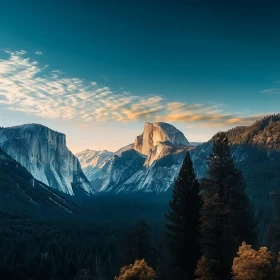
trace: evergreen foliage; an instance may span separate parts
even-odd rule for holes
[[[277,192],[273,192],[271,195],[271,196],[273,203],[273,217],[272,224],[269,230],[268,234],[269,236],[268,237],[271,249],[274,256],[276,256],[280,250],[280,193],[279,191]]]
[[[200,257],[200,248],[197,239],[199,223],[199,211],[201,204],[201,200],[199,192],[199,185],[195,175],[191,159],[189,153],[187,153],[177,179],[173,190],[172,199],[169,204],[170,205],[170,209],[166,216],[167,221],[165,234],[173,277],[184,280],[185,279],[192,279],[196,263]]]
[[[215,280],[219,279],[214,275],[216,275],[218,270],[219,270],[219,265],[218,261],[206,258],[204,254],[198,262],[197,267],[195,271],[196,280]]]
[[[143,258],[148,256],[150,252],[150,230],[148,225],[144,220],[140,220],[135,226],[132,230],[127,237],[127,248],[128,254],[133,260],[138,259],[143,259]]]
[[[227,137],[225,133],[218,133],[214,140],[212,153],[209,158],[209,164],[208,177],[201,180],[201,185],[204,201],[201,212],[200,241],[203,253],[208,260],[218,261],[219,269],[215,277],[222,280],[230,279],[231,275],[231,263],[240,242],[244,241],[255,242],[255,225],[253,213],[250,202],[245,192],[245,185],[240,171],[235,167],[231,157]]]

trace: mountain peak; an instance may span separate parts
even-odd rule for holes
[[[185,146],[190,145],[184,134],[172,125],[167,123],[161,122],[149,123],[151,122],[146,122],[145,124],[143,133],[141,135],[137,136],[133,147],[135,150],[142,154],[147,155],[159,144],[164,142],[168,142],[171,144],[178,146]]]

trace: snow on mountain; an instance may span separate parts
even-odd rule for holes
[[[113,155],[113,152],[111,152],[106,150],[100,151],[96,151],[87,149],[75,155],[77,157],[78,157],[82,168],[89,167],[87,166],[94,167],[101,167],[104,162],[110,157]]]
[[[71,195],[75,194],[73,188],[89,193],[93,191],[91,185],[82,171],[79,161],[69,150],[66,145],[66,136],[63,134],[52,130],[44,126],[36,124],[28,124],[25,125],[0,129],[0,146],[4,151],[28,170],[34,177],[36,179],[53,188]]]
[[[109,159],[113,154],[114,153],[106,150],[102,151],[97,151],[88,149],[81,152],[80,152],[75,155],[79,160],[84,173],[86,176],[90,181],[94,179],[100,175],[98,175],[102,167]]]
[[[82,163],[83,169],[89,180],[98,192],[133,192],[137,191],[152,192],[160,192],[165,191],[172,186],[181,166],[182,162],[187,151],[193,149],[181,131],[177,130],[174,126],[166,123],[146,123],[142,134],[136,138],[134,144],[130,144],[120,149],[116,152],[112,154],[106,153],[106,157],[99,152],[89,151],[76,154]],[[91,164],[91,161],[95,162],[102,155],[103,160],[101,165]],[[90,155],[94,155],[92,159]]]

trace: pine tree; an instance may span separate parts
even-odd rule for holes
[[[201,200],[199,192],[199,185],[195,175],[192,162],[189,153],[187,153],[175,184],[173,191],[172,199],[169,204],[170,205],[170,209],[166,216],[167,222],[165,235],[170,258],[170,262],[173,273],[172,273],[174,280],[176,277],[181,280],[192,279],[196,265],[196,263],[200,257],[200,248],[197,239],[199,223],[199,211],[201,204]]]
[[[208,259],[203,255],[199,261],[198,262],[197,267],[195,271],[196,280],[215,280],[217,279],[215,275],[216,275],[218,270],[219,270],[219,264],[218,262],[214,260]]]
[[[254,218],[251,205],[245,191],[245,184],[241,172],[235,167],[231,156],[227,137],[225,133],[219,133],[214,140],[212,153],[209,158],[208,168],[209,167],[207,178],[202,179],[201,184],[204,202],[201,212],[200,240],[203,253],[208,260],[218,261],[220,269],[215,277],[222,280],[230,279],[231,275],[231,263],[240,242],[245,241],[253,241],[255,235]]]
[[[280,193],[279,191],[275,191],[271,193],[271,196],[273,204],[273,218],[271,227],[270,232],[271,238],[270,236],[271,249],[274,256],[277,255],[280,250]]]
[[[144,259],[144,258],[150,261],[152,252],[151,243],[150,230],[148,224],[143,220],[141,220],[137,222],[137,223],[129,234],[128,234],[125,246],[125,252],[127,256],[127,262],[130,263],[134,262],[137,259]]]
[[[232,198],[230,202],[231,216],[231,220],[234,226],[235,231],[234,233],[237,239],[238,244],[245,242],[248,244],[252,244],[252,246],[257,246],[257,225],[256,220],[254,214],[253,207],[249,198],[246,192],[246,184],[243,177],[241,170],[235,168],[235,178],[234,187],[232,190]]]

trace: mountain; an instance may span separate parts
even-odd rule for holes
[[[77,212],[77,207],[67,199],[43,183],[37,180],[23,167],[11,157],[5,153],[1,148],[0,151],[0,198],[0,210],[3,211],[6,207],[15,208],[17,204],[23,205],[28,208],[33,208],[38,210],[39,206],[50,208],[71,214]]]
[[[142,134],[136,137],[133,149],[139,152],[139,153],[147,156],[145,163],[146,166],[151,166],[153,162],[170,154],[175,152],[180,147],[190,146],[190,144],[182,132],[177,129],[173,126],[169,124],[160,122],[154,123],[146,123]]]
[[[87,149],[81,152],[76,155],[78,157],[82,168],[89,167],[87,166],[94,167],[101,167],[104,162],[111,156],[113,155],[113,152],[108,151],[106,150],[100,151],[96,151]]]
[[[88,149],[76,154],[76,156],[79,160],[82,168],[83,168],[83,171],[87,178],[92,178],[96,177],[96,172],[97,174],[104,164],[114,153],[106,150],[100,151],[90,150]]]
[[[205,142],[190,142],[190,145],[194,146],[198,146],[204,143]]]
[[[280,147],[279,143],[280,137],[280,115],[273,115],[264,118],[256,122],[250,126],[237,127],[226,132],[231,148],[232,156],[237,166],[242,170],[247,186],[247,192],[255,208],[258,223],[261,233],[261,237],[264,238],[265,232],[269,225],[272,217],[272,203],[270,195],[274,190],[280,191]],[[194,164],[194,167],[199,178],[207,175],[207,158],[210,154],[212,149],[212,140],[216,138],[216,134],[210,141],[199,146],[190,153]]]
[[[268,116],[260,120],[256,121],[253,125],[249,126],[239,126],[228,131],[227,134],[229,141],[232,145],[237,144],[248,144],[252,145],[280,151],[280,114]]]
[[[169,142],[174,145],[183,146],[189,145],[188,141],[185,137],[183,133],[170,124],[160,122],[152,123],[145,123],[143,134],[137,136],[134,145],[134,149],[140,153],[145,155],[149,154],[151,150],[153,150],[161,143]]]
[[[271,115],[257,121],[253,124],[249,126],[238,126],[225,132],[228,138],[229,144],[231,146],[232,154],[236,162],[240,164],[242,162],[249,159],[254,158],[254,155],[249,156],[245,151],[253,150],[257,151],[257,154],[262,153],[266,154],[266,156],[270,158],[274,155],[280,152],[280,114],[275,115]],[[208,142],[204,143],[196,148],[191,154],[194,162],[198,162],[196,169],[196,171],[199,177],[204,176],[207,171],[207,166],[206,162],[207,156],[211,153],[212,145],[212,141],[217,137],[217,133]],[[202,164],[203,161],[206,164]]]
[[[83,166],[84,170],[94,170],[88,178],[96,187],[96,192],[123,193],[130,193],[139,191],[160,193],[165,192],[171,188],[181,166],[185,154],[189,149],[197,176],[200,178],[207,175],[207,159],[212,150],[212,142],[216,135],[209,141],[193,147],[188,144],[189,143],[176,128],[168,124],[156,123],[154,124],[146,123],[142,134],[136,138],[135,142],[121,149],[112,155],[105,153],[104,160],[100,166],[90,167],[86,162]],[[272,216],[272,205],[270,193],[275,190],[280,191],[280,115],[273,115],[262,119],[249,126],[236,127],[226,132],[228,137],[232,156],[237,166],[242,170],[247,186],[247,192],[254,206],[261,234],[259,237],[264,238],[266,230],[269,226]],[[173,134],[167,135],[172,131]]]
[[[76,155],[82,163],[83,169],[89,180],[98,192],[129,193],[138,191],[147,192],[155,192],[159,193],[167,190],[172,186],[181,166],[184,157],[187,151],[195,148],[189,144],[183,133],[170,124],[158,122],[156,123],[146,123],[142,134],[136,137],[134,144],[130,144],[122,148],[115,153],[105,152],[84,151]],[[100,165],[95,164],[99,159]]]
[[[82,171],[79,161],[69,150],[66,145],[66,136],[63,134],[52,130],[44,126],[37,124],[29,124],[20,126],[4,128],[0,128],[0,146],[4,151],[28,170],[32,174],[34,178],[55,189],[71,195],[74,195],[74,190],[89,193],[93,192],[91,185]]]

